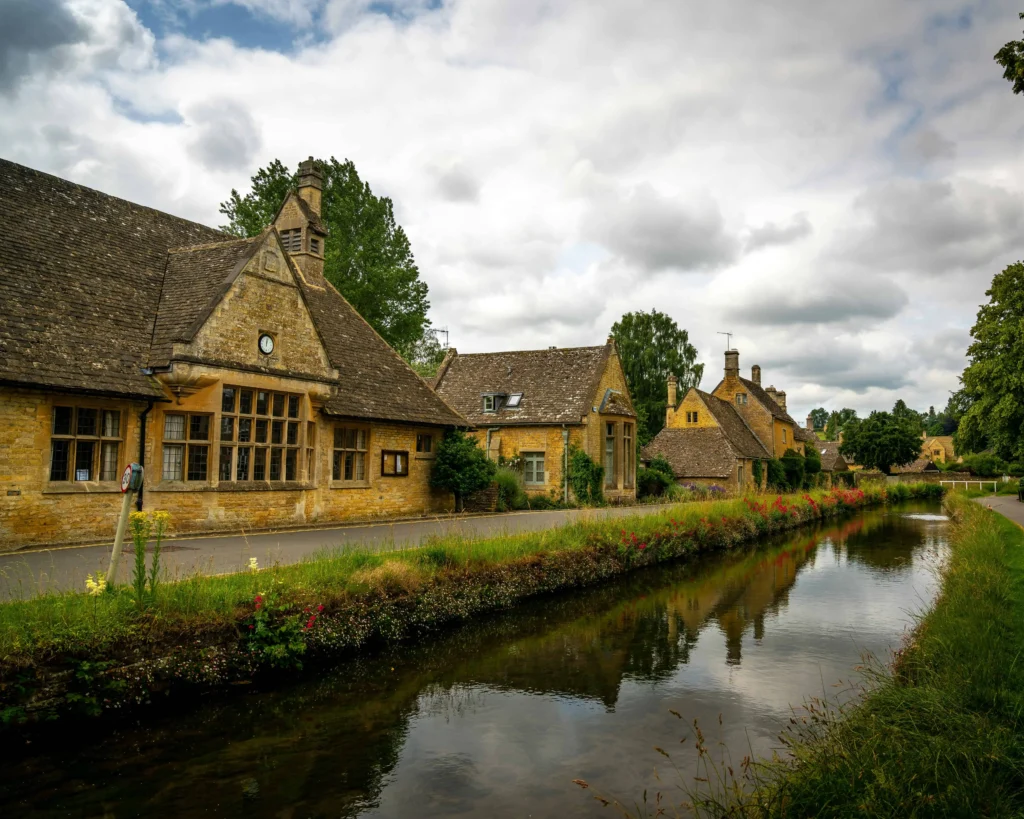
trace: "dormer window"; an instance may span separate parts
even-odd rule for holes
[[[483,412],[488,413],[496,412],[497,405],[497,396],[493,395],[483,395]]]
[[[319,256],[320,252],[320,238],[310,237],[309,243],[310,245],[310,252]]]
[[[514,393],[509,395],[505,406],[509,408],[519,408],[523,393]]]
[[[301,228],[280,231],[281,240],[283,248],[287,253],[296,253],[301,251]]]

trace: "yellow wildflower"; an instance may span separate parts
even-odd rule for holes
[[[249,567],[250,571],[254,572],[258,572],[259,570],[258,562],[256,557],[249,557]]]
[[[107,586],[106,578],[102,572],[97,572],[95,579],[92,574],[87,575],[85,582],[87,590],[90,595],[98,595],[104,592]]]

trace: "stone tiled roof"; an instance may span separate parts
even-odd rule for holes
[[[796,440],[806,443],[817,444],[820,440],[817,435],[811,430],[806,429],[806,427],[795,426],[794,436]]]
[[[757,383],[743,377],[739,377],[740,382],[747,388],[748,392],[752,395],[777,419],[788,422],[797,428],[800,428],[796,421]],[[722,382],[720,382],[713,392],[717,391]]]
[[[763,445],[731,404],[711,394],[697,390],[699,395],[723,430],[729,443],[737,454],[742,457],[754,459],[766,459],[771,457]]]
[[[501,424],[579,424],[601,397],[596,395],[599,381],[612,348],[605,346],[477,354],[450,354],[447,365],[438,378],[435,388],[438,394],[474,425]],[[483,413],[482,396],[487,393],[509,394],[523,393],[519,408],[503,408],[493,413]]]
[[[0,159],[0,220],[6,233],[0,245],[0,382],[137,397],[163,398],[164,390],[141,370],[152,360],[166,365],[174,341],[189,341],[263,238],[237,240],[221,232],[121,200]],[[324,410],[337,415],[425,424],[466,425],[465,421],[428,387],[323,277],[304,277],[291,266],[340,382]]]
[[[3,239],[0,243],[0,381],[65,390],[106,393],[137,397],[162,397],[164,391],[140,370],[146,365],[169,248],[227,239],[222,232],[92,190],[5,160],[0,160],[0,222],[3,226]]]
[[[891,473],[896,474],[931,472],[935,472],[940,470],[929,458],[919,458],[910,464],[902,466],[892,466]]]
[[[599,412],[606,414],[635,417],[636,414],[626,396],[619,392],[608,389],[599,407]]]
[[[173,342],[185,342],[190,340],[212,307],[252,256],[263,240],[262,236],[170,250],[168,254],[161,297],[157,313],[150,357],[150,366],[164,366],[170,362]]]
[[[769,459],[770,455],[731,404],[710,394],[697,390],[699,396],[719,426],[711,427],[663,428],[642,453],[645,461],[660,455],[670,463],[677,478],[725,478],[732,475],[738,458],[757,459]]]
[[[827,472],[838,471],[843,471],[847,469],[848,465],[845,459],[839,452],[839,442],[835,441],[823,441],[819,440],[814,444],[821,456],[822,470]]]

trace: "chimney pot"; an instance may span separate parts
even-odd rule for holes
[[[761,382],[761,367],[758,365],[753,365],[751,369],[751,381],[759,386]]]
[[[677,391],[678,385],[678,378],[673,374],[669,374],[667,381],[667,396],[666,419],[666,426],[670,425],[676,410],[678,401]]]
[[[806,419],[806,429],[813,432],[814,426],[813,421],[813,417],[809,414]]]
[[[726,377],[732,376],[737,378],[739,375],[739,350],[727,350],[725,353],[725,373]]]
[[[785,391],[777,391],[775,395],[776,401],[784,412],[787,411],[786,402],[786,395]]]

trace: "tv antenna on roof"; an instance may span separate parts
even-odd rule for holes
[[[731,343],[731,339],[732,333],[728,332],[718,331],[717,335],[718,334],[725,335],[727,336],[727,351],[730,351],[732,348]]]
[[[445,341],[444,342],[444,349],[448,349],[449,345],[449,331],[447,327],[442,328],[430,328],[431,332],[439,334],[444,334]]]

